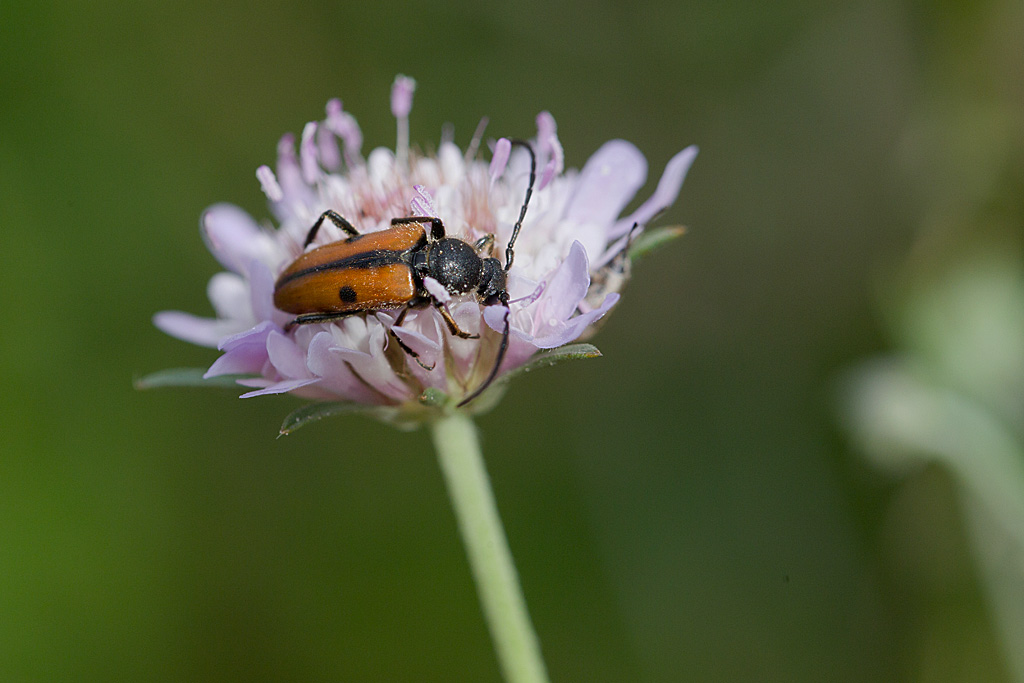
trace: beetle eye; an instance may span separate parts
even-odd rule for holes
[[[495,258],[487,258],[482,261],[482,265],[477,293],[480,298],[485,301],[490,300],[497,294],[505,289],[506,285],[506,280],[505,273],[499,261]]]

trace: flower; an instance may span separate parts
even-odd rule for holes
[[[545,111],[536,118],[537,135],[528,149],[503,138],[493,143],[490,163],[477,159],[483,124],[465,152],[445,138],[433,154],[408,147],[408,118],[416,82],[400,75],[392,88],[391,107],[398,124],[397,149],[376,148],[364,157],[360,128],[338,99],[327,103],[325,120],[307,123],[298,141],[289,133],[280,140],[276,168],[262,166],[255,172],[279,227],[267,230],[238,207],[227,204],[212,205],[201,217],[201,231],[213,255],[227,269],[210,280],[207,292],[217,316],[211,320],[172,310],[155,314],[154,325],[173,336],[223,352],[204,376],[245,375],[236,381],[250,389],[243,397],[290,392],[306,398],[391,407],[412,404],[428,389],[457,401],[473,395],[494,368],[507,315],[510,337],[497,377],[527,363],[536,353],[587,337],[596,322],[616,304],[629,272],[625,251],[647,223],[675,200],[697,148],[689,147],[671,159],[653,195],[628,216],[619,215],[646,180],[646,160],[635,146],[619,139],[605,143],[579,171],[564,169],[564,156],[553,117]],[[388,229],[394,217],[429,216],[442,219],[447,235],[473,244],[489,235],[494,237],[493,254],[501,258],[523,206],[531,176],[531,156],[535,156],[536,180],[507,275],[508,306],[482,304],[473,294],[453,294],[428,277],[422,285],[438,305],[414,308],[399,321],[400,310],[375,310],[327,322],[289,326],[295,316],[274,308],[275,278],[302,253],[309,229],[328,208],[349,220],[362,234]],[[310,249],[348,237],[330,221],[324,221]],[[451,334],[437,306],[445,306],[460,328],[479,337],[464,340]]]

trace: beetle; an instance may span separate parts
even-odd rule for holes
[[[472,293],[484,306],[497,305],[508,307],[507,274],[513,263],[515,242],[522,226],[536,179],[536,156],[530,144],[521,140],[511,140],[512,144],[524,147],[530,155],[530,176],[524,200],[505,252],[505,266],[496,258],[479,255],[493,244],[493,236],[488,235],[472,245],[461,239],[447,236],[442,220],[436,217],[414,216],[393,218],[389,228],[376,232],[361,233],[346,219],[333,210],[324,211],[309,230],[302,248],[308,248],[327,219],[348,235],[346,239],[323,245],[302,253],[278,277],[274,290],[274,306],[280,310],[298,316],[286,325],[286,331],[297,325],[324,322],[375,311],[402,309],[393,325],[400,325],[410,309],[433,305],[440,313],[451,333],[466,340],[480,336],[462,331],[447,308],[425,288],[424,277],[432,278],[453,295]],[[509,344],[509,314],[506,309],[500,345],[491,371],[482,384],[457,405],[464,406],[482,393],[495,380]],[[391,331],[401,349],[419,362],[417,355]]]

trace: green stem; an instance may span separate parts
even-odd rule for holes
[[[529,618],[516,571],[499,516],[479,445],[476,428],[471,419],[462,413],[454,412],[432,424],[432,437],[466,549],[482,606],[494,643],[498,658],[507,683],[547,683],[548,679],[536,636]]]

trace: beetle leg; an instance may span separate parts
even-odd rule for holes
[[[625,246],[612,260],[610,264],[614,271],[620,273],[624,273],[626,269],[629,258],[629,251],[637,234],[639,234],[639,223],[635,221],[629,232]]]
[[[501,365],[503,361],[509,345],[510,324],[509,319],[510,311],[506,311],[504,318],[504,322],[501,340],[495,359],[494,364],[486,379],[469,395],[458,404],[458,408],[464,406],[473,400],[487,389],[497,376]],[[506,292],[493,296],[496,302],[508,307],[508,296]]]
[[[450,331],[454,335],[464,339],[478,339],[480,335],[468,333],[460,329],[447,307],[439,303],[436,307],[440,312]]]
[[[365,311],[346,311],[344,312],[331,312],[303,314],[298,316],[284,326],[284,331],[287,332],[297,325],[325,322],[363,313]]]
[[[424,369],[428,371],[432,371],[437,363],[428,366],[419,359],[419,354],[414,351],[403,342],[394,331],[394,326],[401,326],[410,307],[406,306],[401,312],[389,331],[392,337],[403,351],[411,357]]]
[[[410,217],[393,218],[390,225],[405,225],[415,223],[420,223],[429,222],[431,225],[431,237],[435,240],[443,239],[446,235],[444,225],[440,218],[425,216],[408,216]]]
[[[313,313],[298,316],[285,325],[284,329],[286,333],[297,325],[327,322],[365,313],[365,311],[349,311],[345,312]],[[402,350],[416,360],[418,364],[426,370],[432,370],[436,365],[427,365],[419,360],[419,355],[405,344],[391,328],[389,332]],[[404,318],[408,308],[404,308],[393,325],[400,325]]]
[[[474,250],[481,254],[485,252],[489,254],[493,249],[495,238],[493,234],[488,234],[474,242]]]
[[[303,247],[307,247],[311,244],[319,230],[325,218],[328,219],[347,234],[352,237],[358,236],[360,233],[349,221],[333,210],[327,210],[321,214],[308,233],[305,241]]]
[[[424,295],[416,298],[409,302],[403,312],[399,317],[395,324],[399,325],[401,320],[404,316],[405,311],[414,308],[420,308],[432,305],[440,312],[450,332],[454,335],[464,339],[474,339],[479,338],[479,334],[474,334],[468,333],[460,329],[458,325],[445,305],[435,300],[424,292]]]

